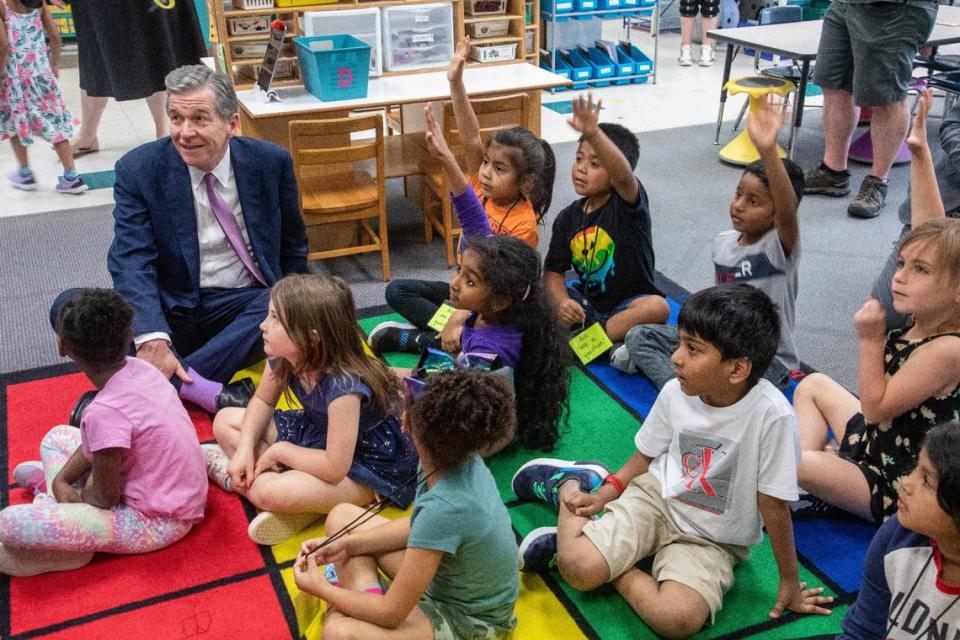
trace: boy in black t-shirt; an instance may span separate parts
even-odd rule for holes
[[[634,325],[664,323],[669,316],[669,307],[654,284],[654,255],[651,239],[651,223],[646,192],[633,172],[638,160],[639,146],[635,135],[620,125],[598,122],[602,101],[594,104],[589,93],[586,99],[581,96],[573,102],[573,117],[567,122],[581,134],[572,174],[575,191],[583,197],[561,211],[554,222],[550,246],[545,261],[545,285],[564,324],[573,328],[599,321],[612,341],[622,341],[627,331]],[[579,280],[568,287],[564,275],[572,265]]]

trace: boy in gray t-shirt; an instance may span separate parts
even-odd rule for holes
[[[713,253],[716,283],[745,282],[763,291],[776,303],[781,321],[781,336],[776,358],[763,376],[781,386],[787,381],[789,372],[800,365],[793,337],[800,243],[797,209],[804,187],[802,170],[790,160],[778,158],[776,139],[784,118],[785,110],[768,99],[750,116],[747,125],[750,137],[760,153],[761,159],[745,167],[729,208],[733,229],[719,233],[714,242]],[[625,372],[642,372],[660,389],[674,374],[671,356],[680,345],[676,327],[660,325],[639,325],[628,332],[623,346],[614,351],[610,361],[613,366]]]

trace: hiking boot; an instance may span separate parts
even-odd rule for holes
[[[205,457],[206,469],[208,477],[226,491],[232,492],[231,480],[227,472],[227,466],[230,460],[219,444],[213,443],[201,444]]]
[[[622,344],[611,352],[610,361],[610,365],[615,369],[628,374],[636,374],[639,370],[632,360],[626,345]]]
[[[68,178],[61,175],[59,181],[55,189],[58,193],[67,194],[79,194],[85,191],[89,188],[85,183],[80,175],[78,175],[72,178]]]
[[[524,538],[519,547],[519,570],[526,572],[541,572],[555,567],[557,555],[557,527],[540,527],[532,531]]]
[[[368,336],[368,343],[374,349],[381,352],[421,353],[423,342],[432,332],[419,329],[412,324],[393,321],[386,321],[375,326]]]
[[[848,207],[848,215],[859,218],[867,219],[877,217],[884,206],[887,192],[887,183],[882,180],[871,175],[867,175],[861,184],[858,194]]]
[[[537,501],[546,503],[555,509],[559,509],[559,489],[567,481],[576,480],[581,490],[587,493],[592,493],[598,489],[609,472],[600,462],[577,462],[548,458],[538,458],[530,461],[519,468],[512,480],[512,489],[521,501]]]
[[[850,175],[849,171],[834,172],[821,163],[820,166],[804,171],[804,194],[819,194],[834,197],[842,197],[848,195],[850,191]]]
[[[17,465],[13,472],[14,481],[16,485],[36,495],[37,494],[46,492],[46,479],[41,461],[25,461]]]
[[[8,179],[13,187],[20,190],[31,191],[36,189],[37,183],[34,175],[32,172],[27,175],[23,175],[19,169],[13,169],[8,175]]]
[[[698,64],[702,67],[708,67],[713,65],[715,61],[713,46],[703,45],[701,48],[701,55]]]
[[[693,65],[692,46],[690,45],[682,45],[681,48],[680,55],[678,58],[678,64],[685,67]]]
[[[277,544],[298,533],[321,516],[317,513],[286,513],[262,511],[253,518],[248,527],[248,536],[256,543],[262,545],[272,545]]]

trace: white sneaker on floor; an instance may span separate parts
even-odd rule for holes
[[[638,373],[638,369],[631,359],[628,351],[626,345],[621,344],[611,352],[610,361],[610,365],[614,368],[622,372],[630,374]]]
[[[298,533],[322,515],[315,513],[284,513],[265,511],[261,511],[250,523],[248,527],[248,535],[255,543],[263,545],[272,545],[277,544]]]
[[[714,51],[712,46],[704,45],[701,48],[701,55],[698,64],[703,67],[711,66],[715,63]]]
[[[678,59],[678,64],[681,66],[690,66],[693,64],[692,49],[692,45],[682,45],[681,48],[680,55]]]

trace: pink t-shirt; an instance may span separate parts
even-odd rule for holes
[[[122,502],[144,514],[190,521],[201,520],[204,514],[208,485],[204,455],[195,429],[174,388],[155,367],[141,360],[128,357],[125,366],[111,377],[85,410],[81,423],[82,449],[85,457],[91,461],[93,452],[109,448],[124,448],[121,471],[124,479]]]

